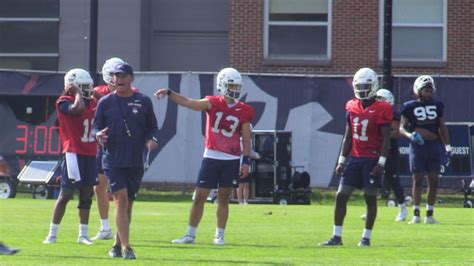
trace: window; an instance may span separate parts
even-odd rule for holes
[[[446,62],[447,58],[447,0],[398,0],[393,2],[392,27],[392,59],[394,63],[400,62],[400,65],[404,65],[403,62],[420,63]],[[380,0],[379,60],[383,59],[383,15],[384,0]],[[425,66],[421,63],[420,66]]]
[[[292,61],[304,63],[310,61],[314,62],[324,60],[329,60],[331,55],[330,45],[331,41],[331,12],[332,0],[300,0],[296,1],[278,0],[265,0],[264,57],[267,60]]]
[[[0,43],[0,68],[15,69],[54,70],[58,70],[59,34],[59,0],[2,0],[0,4]]]

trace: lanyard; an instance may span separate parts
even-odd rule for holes
[[[116,101],[121,113],[127,135],[130,137],[132,136],[131,132],[129,129],[126,117],[127,111],[128,109],[128,105],[129,101],[126,101],[127,110],[124,111],[122,107],[122,105],[118,98],[120,96],[114,95]],[[134,99],[135,101],[135,92],[132,97],[133,97],[132,103]],[[128,97],[127,100],[129,99]]]

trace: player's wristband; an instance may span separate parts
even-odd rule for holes
[[[378,162],[376,163],[382,166],[385,166],[386,161],[386,157],[384,156],[380,156]]]
[[[450,144],[446,144],[448,145],[445,145],[445,148],[446,152],[452,152],[452,148]]]
[[[245,164],[250,165],[250,156],[243,156],[242,160],[242,164]]]
[[[344,164],[346,160],[346,157],[341,155],[340,155],[338,159],[338,164]]]
[[[168,89],[167,92],[167,96],[171,95],[173,91],[170,89]]]

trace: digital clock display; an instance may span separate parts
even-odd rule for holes
[[[40,125],[34,126],[23,124],[19,124],[21,125],[16,125],[15,144],[15,154],[20,155],[59,155],[61,152],[61,144],[59,136],[59,126],[52,126]]]

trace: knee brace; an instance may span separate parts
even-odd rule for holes
[[[337,193],[340,194],[348,195],[349,196],[354,192],[356,188],[354,187],[340,184],[338,188],[338,189]]]
[[[378,193],[378,188],[374,187],[370,187],[368,188],[364,188],[364,195],[371,196],[376,196]]]
[[[80,209],[90,210],[91,208],[92,203],[92,199],[90,198],[88,199],[79,199],[79,202],[77,208]]]

